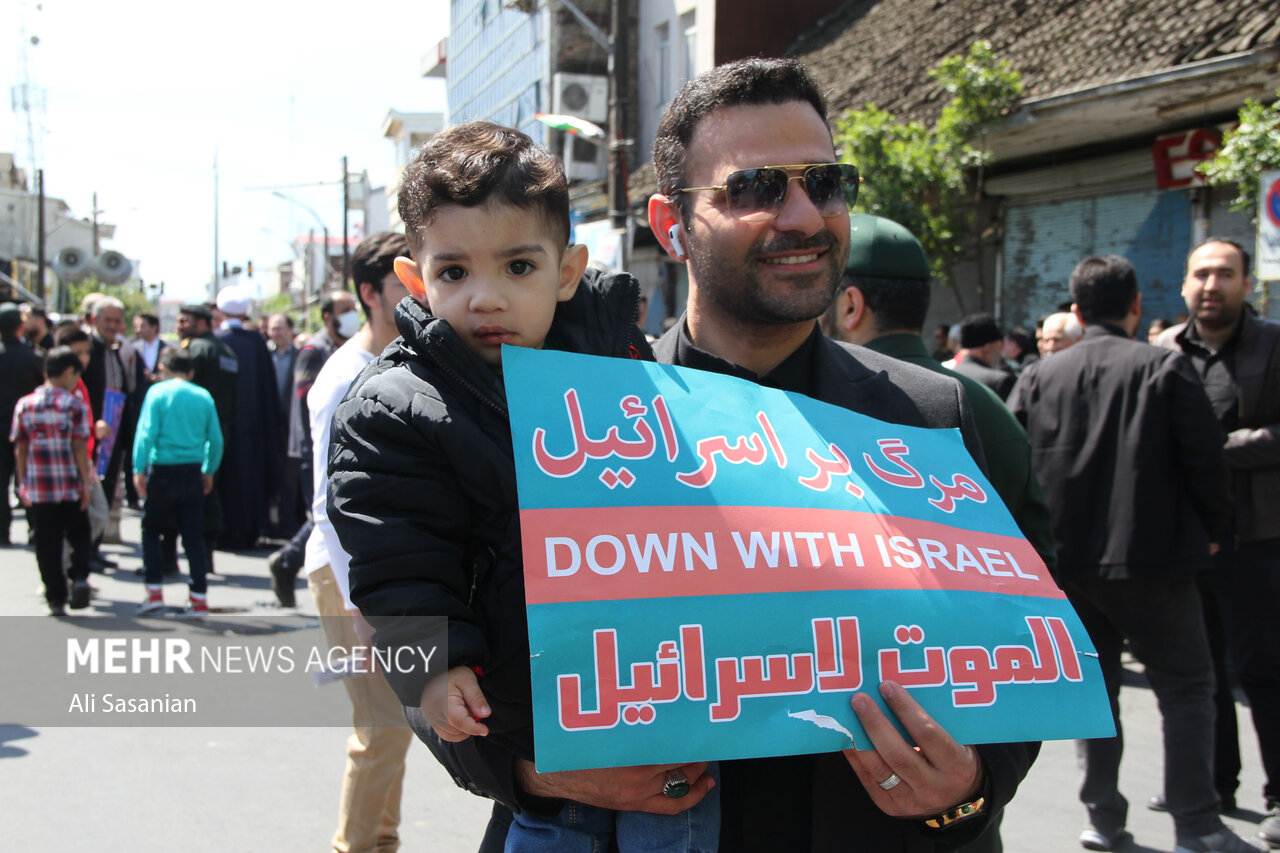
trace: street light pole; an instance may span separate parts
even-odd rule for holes
[[[348,161],[347,156],[342,156],[343,184],[343,230],[342,234],[343,250],[343,274],[342,285],[344,289],[348,288],[350,280],[350,258],[348,232],[349,200],[349,184]]]
[[[607,37],[571,0],[558,0],[574,16],[590,36],[605,49],[608,60],[607,70],[610,81],[608,187],[610,217],[613,228],[623,230],[620,262],[623,270],[629,266],[629,250],[627,234],[629,227],[629,203],[627,195],[627,162],[626,149],[632,142],[625,137],[626,117],[625,112],[630,100],[630,63],[628,46],[631,0],[610,0],[611,17],[610,33]]]
[[[209,302],[216,301],[219,279],[219,203],[218,172],[217,151],[215,155],[213,166],[214,182],[213,229],[213,272],[209,287]]]
[[[37,217],[38,221],[37,244],[37,276],[35,284],[35,292],[42,300],[46,300],[45,285],[46,253],[46,242],[45,201],[43,169],[36,169],[36,178],[38,196],[37,200],[38,206]],[[45,308],[49,307],[46,301]]]
[[[628,248],[629,212],[626,140],[624,130],[626,123],[626,110],[630,100],[629,81],[628,21],[630,13],[630,3],[626,0],[611,0],[611,15],[610,48],[608,60],[610,78],[609,202],[613,228],[622,230],[620,261],[623,269],[629,268]]]
[[[302,208],[315,218],[322,228],[324,244],[322,254],[322,276],[317,282],[316,296],[318,295],[321,284],[327,284],[329,273],[328,268],[329,264],[328,252],[329,240],[329,232],[323,218],[311,208],[298,200],[279,191],[272,191],[273,195],[290,202]],[[309,248],[313,243],[313,237],[309,241]],[[342,287],[346,288],[345,281]]]

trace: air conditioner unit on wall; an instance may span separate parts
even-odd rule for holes
[[[560,72],[553,75],[553,112],[582,118],[595,123],[601,124],[608,121],[608,78],[602,75],[594,75]]]
[[[585,181],[602,180],[606,175],[607,167],[608,149],[572,134],[566,133],[564,137],[564,160],[566,176],[570,181]]]

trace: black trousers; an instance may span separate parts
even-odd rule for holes
[[[1215,558],[1211,579],[1221,612],[1227,640],[1227,657],[1241,687],[1248,699],[1266,778],[1263,791],[1264,800],[1280,803],[1280,621],[1276,613],[1280,595],[1280,538],[1235,545],[1233,536],[1224,536],[1222,548]]]
[[[14,479],[15,461],[15,454],[14,445],[7,440],[8,433],[6,425],[5,439],[0,439],[0,494],[3,498],[0,502],[0,540],[6,543],[9,541],[9,528],[12,518],[12,509],[10,505],[10,499],[11,485]]]
[[[1215,788],[1224,802],[1234,801],[1242,766],[1235,699],[1232,687],[1232,671],[1227,656],[1227,644],[1221,609],[1212,572],[1200,574],[1197,583],[1200,592],[1210,650],[1214,665],[1215,685],[1214,695],[1215,719],[1213,771]]]
[[[68,573],[72,581],[86,580],[89,573],[90,533],[87,510],[80,509],[78,500],[54,503],[34,503],[28,509],[35,536],[35,547],[37,563],[45,588],[46,601],[51,605],[65,605],[68,597],[67,580],[63,565],[63,544],[64,538],[71,544],[72,564]]]

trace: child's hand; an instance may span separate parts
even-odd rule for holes
[[[424,716],[439,736],[446,741],[459,742],[473,736],[487,736],[489,729],[478,720],[490,716],[491,711],[479,686],[474,672],[468,667],[456,667],[449,670],[444,678],[437,677],[430,680],[423,691],[421,709]]]

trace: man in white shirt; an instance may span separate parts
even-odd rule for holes
[[[357,296],[366,317],[365,325],[327,360],[307,394],[314,463],[313,531],[307,542],[304,569],[330,648],[369,647],[373,629],[350,602],[348,574],[350,558],[342,549],[327,513],[327,458],[331,422],[336,408],[361,370],[398,336],[394,318],[395,305],[409,293],[394,273],[393,259],[410,254],[403,235],[386,232],[370,236],[356,249],[352,264]],[[348,741],[348,759],[341,796],[339,825],[332,842],[334,850],[355,853],[396,848],[405,755],[413,736],[406,724],[400,702],[379,672],[346,678],[344,682],[353,706],[353,732]]]
[[[160,321],[157,315],[149,313],[139,313],[133,316],[134,337],[130,342],[142,361],[144,373],[150,382],[159,381],[159,372],[158,361],[160,352],[167,344],[160,337]]]

